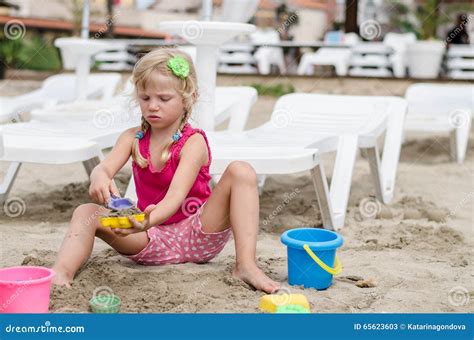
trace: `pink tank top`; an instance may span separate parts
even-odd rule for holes
[[[211,161],[211,154],[207,138],[203,130],[193,128],[187,123],[182,131],[182,135],[178,142],[173,143],[170,149],[171,156],[160,171],[155,171],[151,162],[149,149],[150,141],[150,129],[146,132],[144,136],[139,142],[139,147],[141,155],[148,160],[148,167],[142,168],[132,161],[132,166],[138,201],[137,207],[142,211],[148,206],[152,204],[156,204],[162,200],[166,194],[168,190],[179,163],[181,149],[189,137],[196,133],[200,133],[204,138],[207,144],[209,161],[207,165],[201,167],[197,177],[186,198],[179,209],[169,219],[162,223],[164,225],[175,223],[180,221],[195,213],[200,206],[206,202],[212,192],[209,183],[211,177],[209,173],[209,168]]]

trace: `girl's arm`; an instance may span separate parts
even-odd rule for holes
[[[164,198],[154,207],[149,216],[149,225],[147,227],[163,223],[170,217],[175,214],[177,210],[181,208],[183,202],[187,196],[197,177],[202,166],[208,164],[208,151],[206,142],[201,134],[197,133],[188,139],[181,150],[180,161],[169,188]]]
[[[110,191],[115,195],[119,195],[114,183],[113,178],[118,171],[126,164],[131,154],[131,150],[137,128],[131,128],[122,133],[111,151],[100,164],[95,167],[92,172],[90,178],[91,184],[89,190],[90,197],[99,204],[105,204],[110,200]]]

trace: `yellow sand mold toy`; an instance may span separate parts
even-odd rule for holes
[[[130,199],[112,196],[107,206],[112,211],[107,214],[100,217],[100,221],[101,225],[105,227],[116,228],[130,228],[133,226],[129,219],[130,216],[133,216],[137,222],[141,222],[145,220],[145,215],[138,209]]]
[[[310,313],[310,306],[308,301],[306,297],[302,294],[271,294],[269,295],[265,295],[261,297],[259,307],[261,311],[269,313],[276,313],[278,309],[284,306],[293,305],[301,306],[308,313]]]
[[[131,228],[132,226],[131,222],[129,221],[128,216],[124,217],[113,217],[105,216],[100,218],[100,222],[103,227],[118,228]],[[144,221],[145,216],[142,212],[141,214],[137,214],[129,215],[134,217],[137,222],[141,222]]]

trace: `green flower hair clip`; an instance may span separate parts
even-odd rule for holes
[[[175,56],[175,57],[169,59],[167,63],[168,68],[173,72],[173,74],[182,79],[185,79],[189,74],[189,64],[184,58],[179,56]]]

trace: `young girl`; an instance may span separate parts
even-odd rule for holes
[[[259,204],[256,175],[251,166],[243,162],[231,162],[212,192],[209,185],[211,154],[205,133],[201,130],[193,128],[187,123],[197,96],[197,80],[193,64],[188,55],[175,49],[159,49],[145,55],[136,65],[133,71],[133,80],[142,115],[140,127],[129,129],[121,135],[113,149],[91,174],[90,196],[97,204],[83,204],[74,211],[70,225],[53,268],[56,272],[55,284],[70,286],[76,272],[91,254],[95,237],[99,237],[121,254],[142,265],[156,265],[187,262],[206,263],[222,251],[232,232],[235,240],[236,262],[233,275],[258,289],[269,293],[279,289],[279,284],[267,277],[257,266],[255,258],[257,233],[259,217]],[[138,200],[138,206],[145,214],[145,219],[141,224],[131,218],[133,229],[113,229],[100,226],[98,216],[107,211],[104,207],[113,195],[120,195],[113,181],[115,175],[126,163],[131,155],[133,159],[132,165]]]

